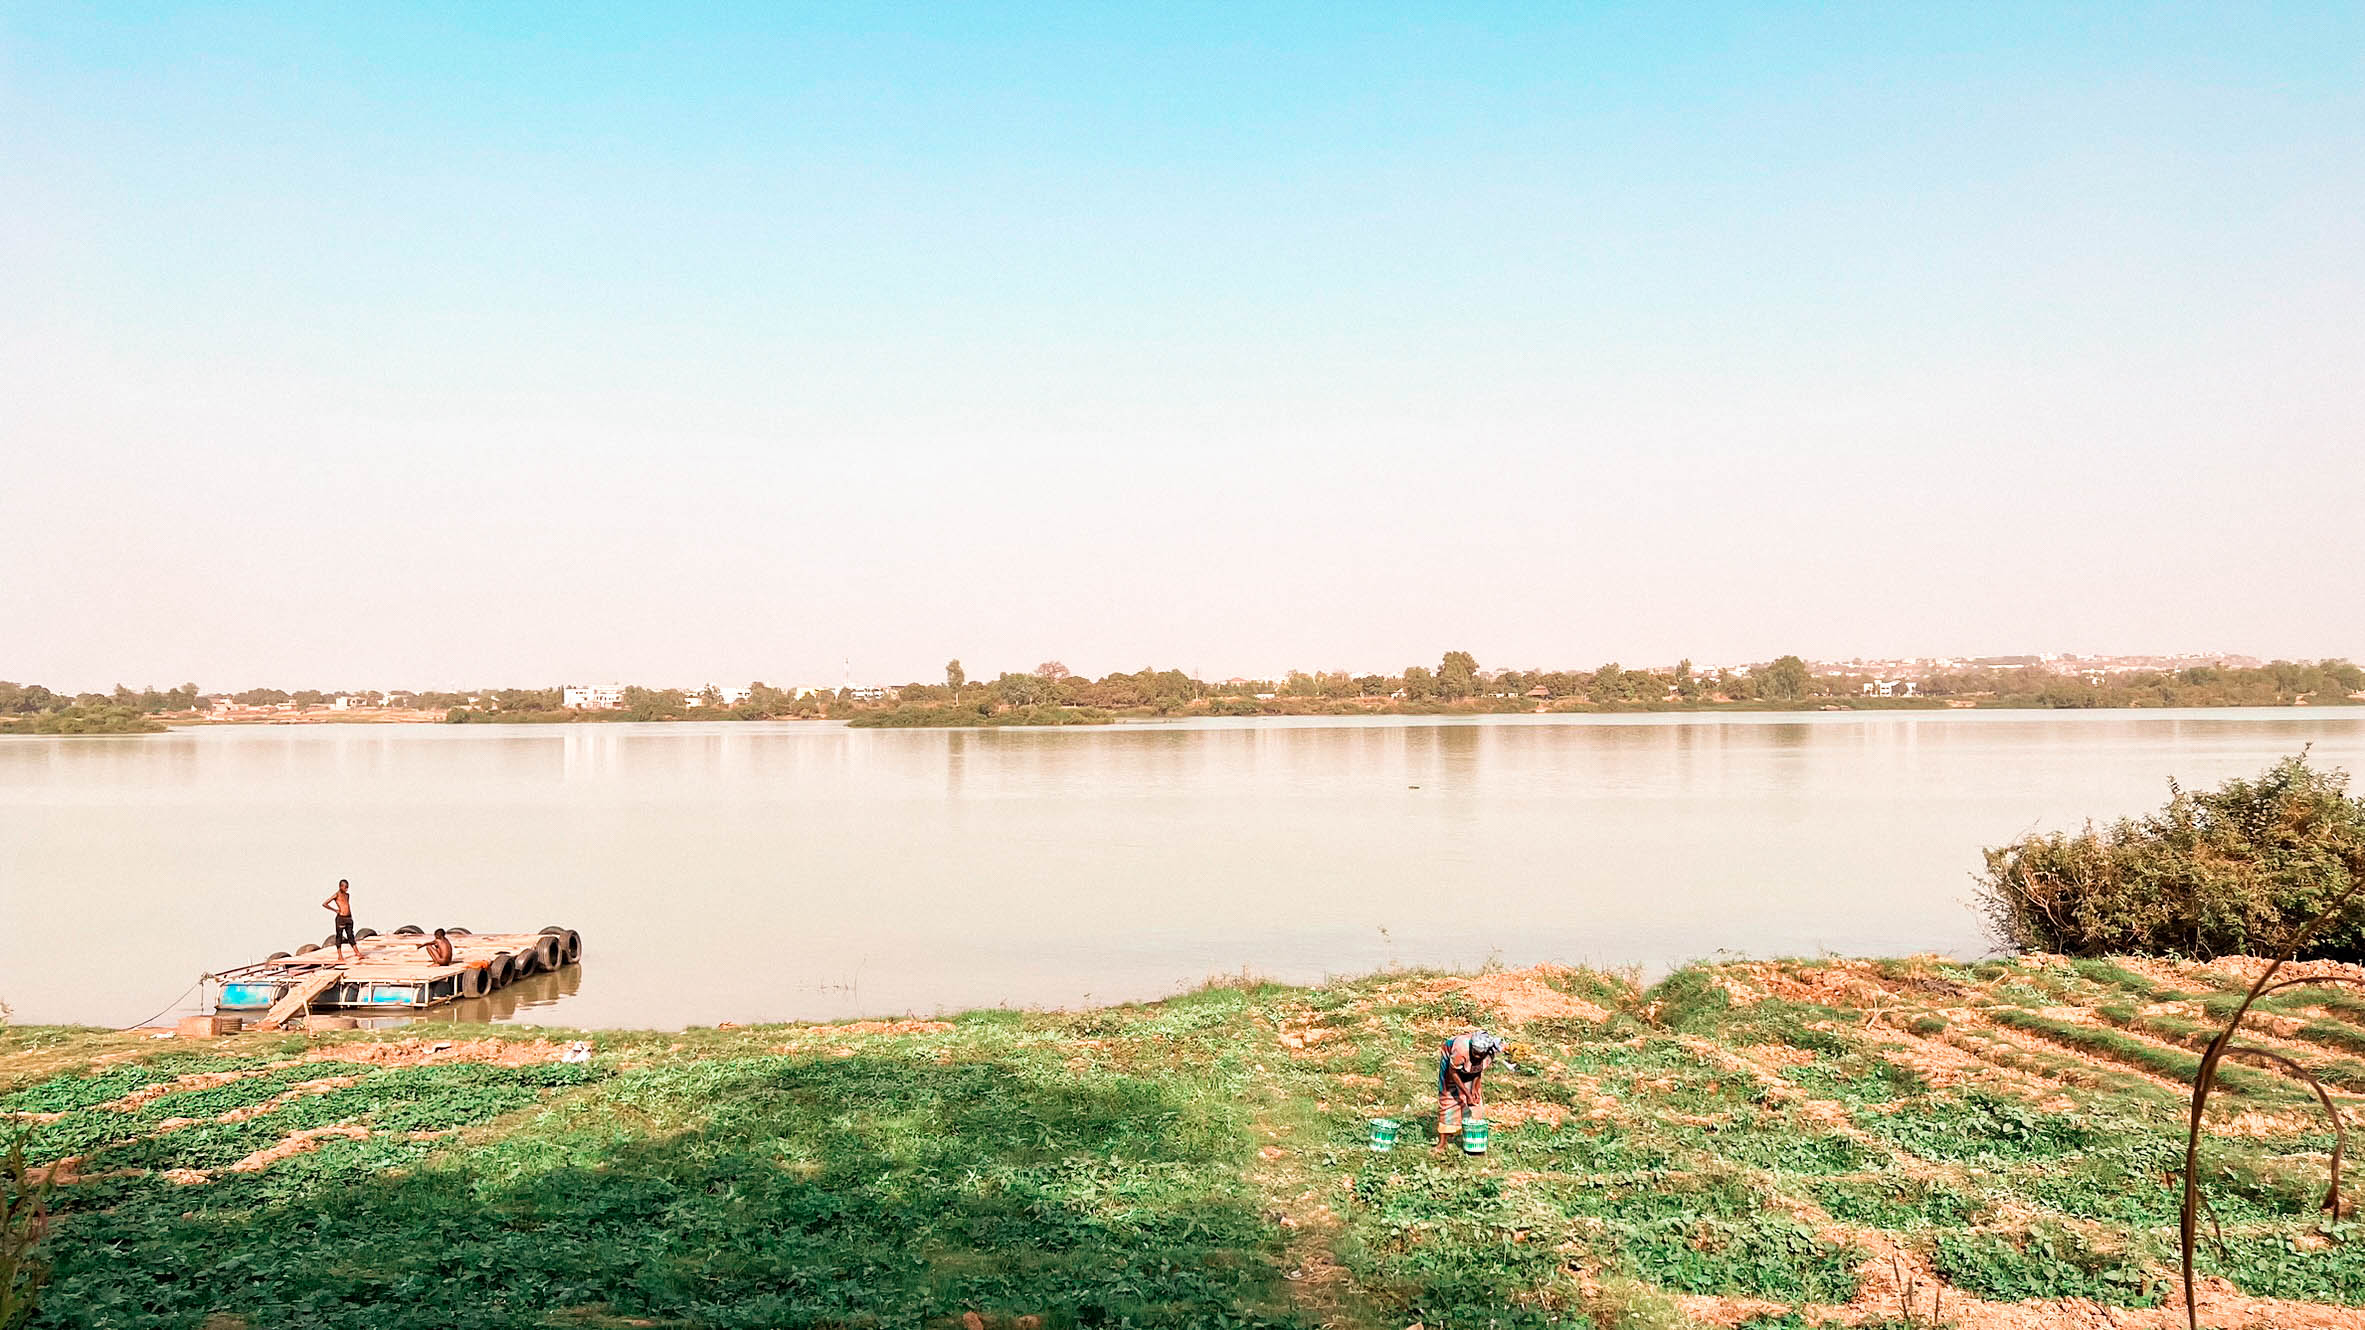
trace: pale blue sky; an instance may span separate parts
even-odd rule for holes
[[[387,686],[621,677],[805,682],[931,676],[949,654],[983,674],[1055,656],[1092,673],[1156,662],[1222,675],[1309,667],[1394,668],[1463,646],[1491,665],[2017,650],[2222,650],[2365,656],[2358,508],[2365,422],[2365,6],[1540,6],[1519,14],[1365,5],[1137,7],[84,6],[0,1],[0,677],[52,682]]]

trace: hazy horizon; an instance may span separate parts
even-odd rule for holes
[[[459,687],[562,680],[888,682],[1023,669],[1052,656],[1090,675],[1154,664],[1218,678],[1300,668],[1391,672],[1463,648],[1490,667],[2066,652],[2365,658],[2354,498],[2365,406],[2365,9],[2312,7],[1606,8],[1504,14],[1391,8],[562,11],[153,5],[0,9],[0,413],[0,677],[58,687]]]
[[[596,674],[520,679],[463,676],[421,683],[398,680],[309,680],[277,678],[232,681],[116,679],[103,684],[0,677],[0,682],[44,684],[59,692],[106,692],[118,685],[164,689],[195,681],[203,694],[223,694],[261,688],[334,692],[343,689],[438,691],[515,688],[552,688],[568,685],[619,683],[656,689],[761,683],[776,687],[834,689],[848,683],[860,687],[942,682],[946,671],[941,667],[909,675],[801,677],[740,671],[696,676],[643,678]],[[1393,665],[1288,665],[1261,671],[1207,669],[1160,661],[1131,666],[1080,667],[1055,654],[1022,664],[981,663],[958,657],[967,679],[986,682],[1004,673],[1028,673],[1054,661],[1079,677],[1097,679],[1116,673],[1177,669],[1203,682],[1220,683],[1233,679],[1281,681],[1292,671],[1397,676],[1414,664],[1435,670],[1442,652],[1430,656]],[[1611,663],[1628,670],[1663,671],[1687,662],[1700,674],[1765,665],[1775,658],[1711,661],[1682,657],[1669,661],[1636,659],[1582,663],[1547,661],[1491,661],[1474,652],[1483,676],[1506,670],[1585,673]],[[1799,652],[1810,664],[1825,665],[1943,659],[1962,661],[2026,655],[2079,654],[1995,651],[1916,657],[1885,654],[1857,657],[1824,657]],[[2193,653],[2107,652],[2090,654],[2119,658],[2191,655],[2267,659],[2245,651]],[[2332,657],[2281,658],[2311,665]]]

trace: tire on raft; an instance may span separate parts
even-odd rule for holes
[[[582,941],[578,932],[569,929],[561,940],[560,961],[562,965],[573,964],[580,960],[582,952]]]
[[[456,936],[468,936],[472,935],[471,931],[463,927],[455,926],[448,926],[444,929],[447,935]]]
[[[377,929],[358,929],[355,934],[356,940],[374,937],[379,935]]]
[[[525,978],[538,973],[542,968],[539,948],[526,948],[513,953],[511,959],[513,980]]]
[[[322,948],[320,944],[306,943],[296,948],[294,955],[301,956],[316,952]]]
[[[462,971],[459,977],[459,996],[463,998],[482,998],[491,990],[488,967],[470,966]]]
[[[398,935],[424,935],[425,930],[414,924],[407,924],[397,928],[394,933]]]
[[[540,935],[563,935],[568,931],[563,926],[551,925],[538,930]]]
[[[561,967],[564,948],[564,936],[545,933],[538,937],[533,949],[540,970],[553,971]]]
[[[511,953],[504,951],[496,953],[485,969],[487,992],[504,987],[516,977]]]
[[[289,958],[291,953],[284,951],[280,951],[272,953],[266,957],[266,961],[275,961]]]

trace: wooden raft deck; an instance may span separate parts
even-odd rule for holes
[[[534,933],[453,933],[454,959],[450,964],[435,964],[421,945],[430,934],[379,934],[360,940],[361,959],[353,960],[351,947],[342,961],[331,946],[239,966],[212,975],[216,1010],[264,1012],[257,1026],[274,1029],[310,1010],[420,1009],[459,999],[484,996],[518,978],[578,963],[582,945],[578,933],[555,927]]]

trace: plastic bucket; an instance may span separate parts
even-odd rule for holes
[[[1466,1118],[1462,1127],[1462,1145],[1465,1153],[1474,1155],[1487,1153],[1490,1126],[1483,1120],[1472,1118]]]
[[[1381,1118],[1370,1120],[1369,1149],[1375,1152],[1389,1152],[1394,1148],[1400,1124],[1391,1119]]]

